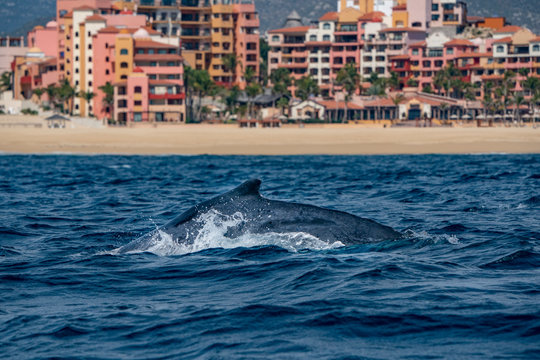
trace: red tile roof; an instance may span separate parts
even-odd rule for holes
[[[106,19],[99,15],[95,14],[94,15],[87,17],[86,20],[87,22],[91,21],[91,22],[95,21],[104,22],[106,21]]]
[[[393,10],[396,11],[403,11],[407,10],[407,5],[405,4],[401,5],[398,5],[393,7]]]
[[[323,106],[328,110],[346,109],[345,108],[345,101],[324,100],[324,101],[320,100],[322,101],[317,101],[317,103]],[[347,109],[352,110],[362,110],[365,108],[360,105],[355,103],[349,102],[347,102]]]
[[[454,39],[444,44],[446,46],[463,46],[474,47],[475,45],[471,42],[465,39]]]
[[[500,29],[495,31],[495,33],[513,33],[517,32],[522,29],[521,27],[513,25],[507,25]]]
[[[365,21],[378,22],[382,22],[383,18],[385,15],[384,13],[379,11],[374,11],[376,12],[371,12],[367,13],[364,15],[359,17],[358,20],[359,21]]]
[[[73,11],[92,11],[97,10],[96,8],[85,5],[83,6],[81,6],[73,9]]]
[[[424,41],[419,42],[415,43],[409,45],[409,47],[426,47],[427,45],[428,44]]]
[[[365,108],[370,107],[395,107],[395,105],[392,99],[388,98],[377,98],[379,99],[371,100],[364,102],[364,106]]]
[[[318,19],[321,21],[334,21],[338,20],[339,16],[339,13],[337,12],[329,12],[323,15],[323,16]]]
[[[270,30],[269,33],[305,33],[312,27],[308,26],[299,26],[301,27],[282,28],[283,29]]]
[[[535,43],[540,42],[540,36],[539,36],[535,38],[530,40],[531,43]]]
[[[511,43],[512,41],[512,37],[508,36],[510,37],[507,37],[494,41],[494,43]]]

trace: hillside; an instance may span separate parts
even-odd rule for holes
[[[35,25],[46,23],[48,18],[53,18],[55,13],[55,0],[28,0],[24,1],[6,0],[0,10],[0,16],[3,20],[0,26],[0,34],[20,35],[25,33]],[[263,32],[270,29],[281,27],[286,17],[292,10],[296,10],[303,17],[306,24],[311,20],[316,19],[326,12],[336,10],[336,0],[304,0],[300,1],[276,0],[255,0],[261,19],[261,28]],[[523,25],[540,34],[540,23],[537,19],[540,0],[512,0],[510,9],[508,0],[468,0],[470,15],[489,16],[505,15],[510,22],[516,25]]]

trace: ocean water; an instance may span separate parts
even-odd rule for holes
[[[0,156],[0,355],[1,359],[497,359],[540,359],[540,155],[401,156],[191,157],[85,156],[4,156]],[[119,255],[114,250],[149,232],[195,204],[226,191],[255,176],[263,179],[262,194],[268,198],[307,203],[346,211],[386,224],[406,234],[401,240],[348,247],[340,247],[292,233],[227,240],[222,236],[228,222],[210,218],[204,226],[204,233],[191,248],[164,239],[148,252]]]

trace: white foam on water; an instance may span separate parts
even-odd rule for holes
[[[242,247],[249,248],[263,246],[277,246],[291,252],[297,252],[303,250],[321,251],[343,247],[344,243],[338,242],[330,244],[304,232],[294,232],[280,233],[272,232],[261,234],[255,234],[247,233],[235,238],[231,238],[224,236],[230,228],[241,226],[246,221],[240,212],[230,215],[225,215],[211,209],[206,213],[199,215],[194,221],[199,224],[197,232],[188,234],[187,242],[177,241],[169,234],[159,229],[149,234],[149,238],[134,249],[128,254],[147,252],[160,256],[167,256],[182,255],[217,248],[230,249]],[[115,254],[121,253],[121,248],[111,252]]]
[[[427,241],[433,244],[448,243],[452,245],[459,245],[460,243],[458,236],[445,234],[435,235],[429,234],[428,232],[424,231],[417,232],[409,229],[406,233],[407,237],[423,241]]]

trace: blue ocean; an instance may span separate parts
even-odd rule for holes
[[[489,155],[453,156],[295,156],[291,157],[231,156],[48,156],[0,155],[0,359],[536,359],[540,359],[540,155]],[[114,251],[165,223],[192,206],[231,189],[251,178],[263,179],[261,193],[268,198],[310,204],[352,213],[391,226],[405,235],[398,240],[344,247],[315,239],[309,241],[291,233],[246,237],[232,242],[223,236],[228,224],[209,219],[196,242],[187,246],[163,239],[148,251],[123,254]]]

